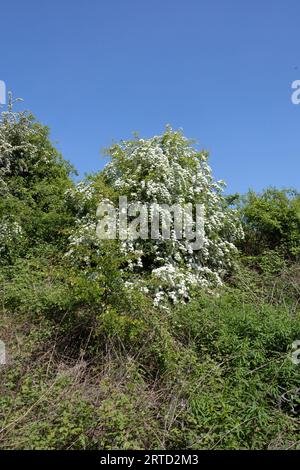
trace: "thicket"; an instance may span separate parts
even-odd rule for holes
[[[0,125],[0,291],[1,295],[0,338],[6,344],[7,364],[0,367],[0,449],[299,449],[300,367],[290,360],[292,343],[300,338],[299,292],[300,288],[300,196],[297,191],[269,188],[260,195],[251,191],[244,197],[223,195],[221,183],[214,180],[207,162],[207,153],[199,150],[180,133],[167,128],[164,134],[148,140],[138,138],[112,146],[109,152],[112,158],[108,167],[76,185],[71,178],[73,170],[51,144],[48,130],[26,113],[15,113],[11,108],[2,114]],[[95,235],[97,205],[102,198],[116,203],[120,194],[147,203],[203,202],[208,216],[205,230],[206,242],[201,253],[189,253],[179,240],[137,242],[132,245],[114,240],[99,241]]]

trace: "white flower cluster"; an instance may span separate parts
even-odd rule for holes
[[[86,225],[86,221],[84,218],[82,221],[82,217],[85,218],[88,211],[88,207],[89,203],[92,199],[95,191],[92,185],[85,182],[78,182],[75,186],[70,188],[66,191],[64,196],[66,204],[75,208],[78,218],[79,218],[76,223],[76,227],[80,227],[82,225]],[[92,217],[92,214],[89,215]]]
[[[121,251],[130,258],[127,269],[132,273],[128,288],[138,287],[145,292],[146,288],[153,297],[155,305],[160,305],[170,300],[175,303],[188,301],[195,290],[220,286],[224,275],[230,267],[236,249],[234,244],[237,239],[243,236],[242,230],[234,211],[228,208],[222,194],[224,183],[213,179],[207,160],[208,156],[205,151],[197,151],[190,141],[185,138],[181,132],[175,132],[168,128],[163,135],[154,137],[148,140],[138,139],[123,142],[119,145],[114,145],[110,150],[111,161],[103,171],[104,181],[117,195],[127,196],[130,203],[138,202],[144,204],[202,204],[205,210],[204,239],[203,246],[198,250],[193,250],[185,240],[178,240],[172,230],[170,239],[143,240],[141,239],[120,241]],[[74,247],[75,240],[85,243],[82,233],[84,223],[71,243]],[[143,279],[143,274],[152,279],[147,288]],[[95,215],[90,214],[94,225]]]
[[[81,201],[85,202],[91,200],[94,194],[94,188],[90,185],[86,183],[82,182],[80,182],[73,188],[69,188],[65,193],[66,196],[72,198],[76,198],[76,196],[81,195]]]
[[[9,111],[2,112],[0,118],[0,188],[2,195],[7,186],[3,178],[9,176],[16,174],[25,175],[29,168],[33,169],[42,162],[47,163],[51,157],[45,151],[42,156],[38,154],[38,147],[30,142],[37,132],[32,123],[30,116],[25,112],[14,112],[10,109]]]
[[[243,236],[242,229],[236,218],[235,212],[227,208],[222,193],[224,181],[214,182],[207,160],[208,156],[204,151],[198,152],[180,132],[173,132],[169,127],[165,134],[148,140],[139,139],[114,146],[111,150],[112,161],[104,170],[108,183],[121,194],[127,195],[132,202],[168,204],[202,204],[205,208],[205,231],[203,247],[195,252],[183,241],[171,236],[170,241],[151,240],[151,244],[138,240],[127,244],[128,252],[138,251],[139,269],[142,258],[146,260],[147,269],[150,269],[154,278],[162,281],[162,285],[156,288],[155,299],[156,304],[168,298],[175,302],[188,300],[192,291],[198,288],[222,285],[222,276],[230,266],[235,249],[234,241]]]
[[[16,222],[2,219],[0,226],[0,253],[3,253],[6,249],[8,245],[11,245],[19,241],[20,236],[22,236],[22,229],[20,225]]]

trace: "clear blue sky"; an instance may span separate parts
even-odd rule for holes
[[[229,192],[245,192],[250,187],[259,190],[270,185],[300,188],[300,105],[296,106],[291,103],[291,83],[300,77],[300,4],[298,0],[65,0],[10,0],[0,4],[0,77],[15,94],[24,98],[26,106],[44,123],[50,126],[53,138],[65,157],[75,165],[81,174],[100,169],[105,161],[100,158],[100,149],[121,138],[129,138],[132,131],[139,131],[142,136],[149,136],[162,132],[168,122],[175,128],[182,127],[187,136],[195,139],[211,153],[211,163],[215,176],[226,180]]]

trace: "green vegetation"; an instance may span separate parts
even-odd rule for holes
[[[204,153],[190,154],[200,159],[205,177],[203,183],[211,200],[210,226],[207,232],[215,243],[206,263],[222,282],[200,283],[189,286],[189,296],[180,300],[169,298],[160,304],[152,300],[159,290],[153,271],[160,267],[152,256],[153,248],[145,243],[142,261],[136,264],[138,254],[124,250],[117,240],[96,241],[94,219],[99,198],[117,199],[120,190],[116,184],[116,175],[110,170],[94,175],[76,187],[70,177],[71,168],[50,144],[47,130],[24,113],[14,114],[10,109],[0,120],[0,284],[1,306],[0,339],[6,344],[7,364],[0,367],[0,449],[299,449],[300,399],[300,366],[290,360],[293,341],[300,340],[300,196],[296,191],[269,189],[261,194],[251,192],[245,197],[223,197],[211,178]],[[152,182],[164,177],[164,168],[149,170],[148,154],[141,141],[111,148],[123,186],[133,179],[126,187],[127,194],[138,192],[144,180]],[[165,145],[170,155],[168,162],[160,160],[160,165],[174,165],[175,152],[191,152],[190,143],[180,134],[167,129],[160,142],[155,137],[150,144],[151,165]],[[126,149],[144,153],[145,164],[138,175],[126,160]],[[194,163],[181,153],[179,161],[192,177]],[[221,270],[214,257],[221,256],[220,246],[226,254],[226,271]],[[182,276],[188,273],[187,257],[177,262]],[[230,236],[234,228],[238,249],[233,251]],[[172,260],[177,253],[166,244],[163,248]],[[168,195],[173,194],[169,178]],[[175,186],[181,198],[180,188],[175,179]],[[227,242],[232,249],[226,252]]]

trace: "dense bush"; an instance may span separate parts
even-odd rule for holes
[[[300,250],[300,194],[294,190],[278,190],[274,188],[269,188],[261,194],[250,191],[243,200],[241,212],[244,224],[245,238],[242,244],[242,249],[246,254],[255,256],[260,255],[265,251],[270,250],[277,250],[285,256],[294,259],[299,258]]]
[[[65,210],[64,197],[65,191],[73,185],[69,177],[71,169],[70,165],[62,159],[60,155],[50,142],[48,129],[35,121],[32,115],[25,112],[14,112],[11,105],[8,110],[1,113],[0,122],[0,203],[0,251],[2,260],[11,259],[18,255],[23,255],[34,246],[44,242],[59,245],[64,233],[70,222],[71,214]]]
[[[10,314],[11,287],[7,286],[9,295],[5,302],[8,310],[4,317],[7,326],[6,339],[11,351],[10,366],[3,370],[1,383],[0,444],[1,448],[98,448],[112,449],[145,448],[259,449],[296,447],[299,416],[299,389],[300,369],[290,361],[291,343],[300,336],[300,315],[291,315],[288,307],[268,304],[257,299],[253,302],[242,288],[230,289],[218,298],[202,296],[184,307],[180,305],[163,317],[140,293],[136,298],[132,294],[114,307],[106,308],[86,330],[77,328],[74,318],[67,326],[54,324],[41,316],[38,322],[31,319],[29,329],[27,317],[18,313],[20,307],[23,313],[26,301],[28,311],[35,307],[34,296],[28,295],[23,303],[14,306],[14,320]],[[46,316],[53,303],[50,298],[38,307]],[[19,328],[8,332],[17,315]],[[15,333],[18,338],[18,345],[14,344]],[[34,290],[29,281],[27,290]],[[70,298],[70,308],[74,308]],[[20,355],[20,346],[24,352]]]
[[[224,182],[214,180],[207,162],[208,154],[204,151],[197,151],[192,142],[185,138],[182,133],[168,128],[164,134],[147,140],[138,138],[113,145],[108,151],[111,161],[97,178],[85,186],[81,184],[73,191],[69,191],[69,196],[79,202],[79,216],[76,229],[71,239],[71,253],[73,258],[88,245],[92,245],[94,250],[104,244],[96,238],[96,206],[103,201],[117,205],[119,196],[128,196],[128,203],[143,203],[147,209],[146,222],[151,221],[151,205],[156,204],[172,206],[177,204],[183,207],[187,204],[202,205],[204,209],[204,220],[203,245],[195,250],[186,239],[177,238],[173,219],[171,223],[170,238],[166,240],[161,235],[156,239],[150,238],[133,240],[129,237],[120,241],[120,249],[128,260],[123,269],[125,276],[130,272],[130,280],[127,280],[127,288],[149,290],[157,305],[169,299],[174,303],[188,300],[196,290],[200,288],[220,286],[225,275],[230,268],[236,252],[235,243],[243,234],[235,211],[229,207],[222,193]],[[81,211],[86,206],[85,213]],[[94,264],[96,276],[97,270]]]
[[[30,115],[9,110],[0,120],[0,222],[0,338],[6,345],[8,362],[0,370],[0,449],[299,449],[300,367],[290,360],[293,341],[300,339],[299,193],[270,189],[261,194],[249,193],[236,212],[229,208],[236,200],[236,196],[223,197],[221,185],[213,180],[205,152],[198,152],[183,135],[168,128],[164,135],[147,140],[137,139],[114,146],[108,151],[113,159],[105,170],[76,185],[69,178],[70,169],[50,143],[48,129],[35,122]],[[117,240],[99,240],[96,235],[97,205],[106,199],[117,205],[119,194],[147,203],[201,202],[206,208],[205,244],[202,251],[189,253],[177,239],[121,243]],[[240,256],[232,243],[239,240]],[[165,309],[160,300],[172,300]],[[246,236],[242,242],[241,222]]]

